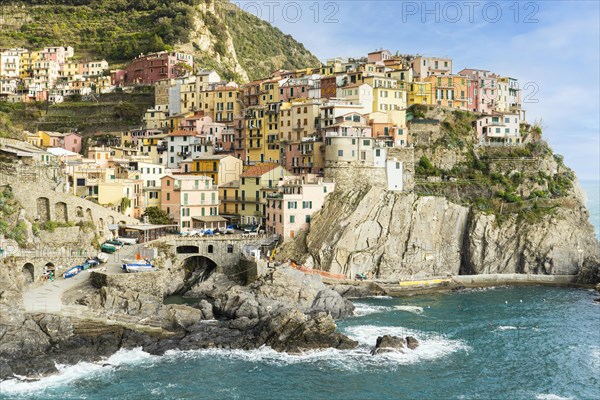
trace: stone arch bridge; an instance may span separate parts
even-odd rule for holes
[[[243,249],[245,245],[253,244],[259,247],[270,248],[277,242],[277,236],[220,235],[211,237],[191,238],[175,236],[170,236],[162,238],[152,242],[153,247],[160,248],[168,245],[170,253],[175,255],[178,261],[184,263],[188,260],[195,258],[204,258],[210,260],[216,267],[217,271],[229,275],[235,273],[241,258]]]

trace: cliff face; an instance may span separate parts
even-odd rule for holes
[[[432,107],[428,116],[438,121],[413,123],[409,129],[415,153],[414,182],[414,190],[404,193],[387,191],[380,181],[375,167],[370,175],[360,166],[349,166],[344,175],[353,176],[351,180],[337,180],[336,191],[328,197],[323,209],[313,217],[309,231],[283,247],[279,257],[299,260],[307,266],[353,277],[358,273],[371,273],[381,279],[397,279],[401,277],[510,273],[569,275],[580,274],[581,280],[593,283],[599,279],[599,246],[585,206],[585,196],[574,175],[544,142],[531,142],[522,147],[487,148],[476,145],[471,125],[474,116],[459,112],[448,112]],[[525,138],[532,128],[524,125],[522,134]],[[339,176],[339,172],[326,169],[326,175]]]
[[[455,204],[442,197],[420,197],[414,194],[398,194],[373,187],[363,190],[339,191],[331,195],[323,209],[315,216],[305,242],[308,251],[304,259],[306,264],[320,269],[352,276],[358,273],[372,273],[383,279],[393,279],[408,275],[425,276],[496,273],[577,274],[581,268],[598,264],[598,245],[583,205],[579,203],[574,207],[557,209],[556,213],[532,224],[513,215],[499,225],[495,215],[488,215],[468,207]]]

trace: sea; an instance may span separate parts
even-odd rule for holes
[[[58,365],[60,373],[32,382],[6,381],[0,383],[0,398],[45,399],[319,399],[367,400],[372,399],[530,399],[535,400],[600,399],[600,304],[592,301],[599,295],[589,289],[534,287],[500,287],[397,298],[383,297],[355,300],[356,316],[338,321],[338,329],[359,342],[358,349],[342,351],[332,349],[296,355],[278,353],[267,347],[251,351],[222,350],[171,351],[162,356],[153,356],[139,349],[122,350],[101,363],[82,362],[76,365]],[[370,352],[378,337],[385,334],[416,337],[421,344],[415,350],[372,356]],[[592,221],[600,239],[600,182],[584,182]]]

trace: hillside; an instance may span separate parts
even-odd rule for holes
[[[200,68],[214,68],[225,78],[244,81],[266,76],[272,71],[281,68],[289,69],[319,65],[319,60],[301,44],[268,23],[242,10],[225,0],[39,0],[10,0],[1,2],[0,9],[4,24],[0,30],[0,47],[10,47],[19,46],[36,49],[49,45],[72,45],[78,58],[94,57],[105,58],[111,63],[124,63],[142,53],[172,49],[185,51],[194,54]]]
[[[0,137],[22,138],[22,130],[34,131],[39,130],[58,131],[63,132],[76,130],[84,134],[96,132],[107,132],[120,131],[141,126],[144,111],[153,105],[154,98],[152,93],[115,93],[96,96],[96,101],[67,101],[55,104],[39,103],[0,103]]]

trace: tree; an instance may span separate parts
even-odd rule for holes
[[[143,216],[148,218],[149,223],[159,225],[163,225],[170,224],[172,221],[168,214],[163,210],[157,207],[147,207]]]

